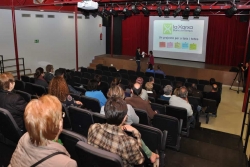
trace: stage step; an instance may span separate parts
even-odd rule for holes
[[[93,59],[89,66],[87,66],[89,67],[87,68],[96,69],[96,65],[101,64],[105,64],[105,61],[102,57],[96,56],[95,55],[95,59]]]

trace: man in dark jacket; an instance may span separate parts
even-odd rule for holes
[[[9,111],[13,117],[16,122],[18,126],[21,130],[25,129],[24,126],[23,114],[27,103],[19,94],[16,94],[10,91],[14,90],[15,82],[13,75],[10,73],[3,73],[1,74],[0,75],[0,107],[5,109]]]
[[[218,91],[218,87],[217,84],[213,84],[212,87],[212,91],[208,93],[207,92],[206,98],[211,99],[216,101],[217,105],[217,108],[221,100],[221,95]]]
[[[140,47],[138,47],[136,51],[136,58],[137,68],[137,72],[140,72],[140,60],[142,56],[140,53]]]

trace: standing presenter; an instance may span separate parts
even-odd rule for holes
[[[140,47],[137,47],[136,54],[136,60],[137,68],[137,72],[140,72],[140,67],[141,69],[140,65],[140,61],[142,57],[145,57],[143,56],[147,53],[143,52],[142,53],[141,55],[140,52]]]

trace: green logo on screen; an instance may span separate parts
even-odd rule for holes
[[[166,23],[164,24],[163,25],[163,34],[172,34],[172,29],[173,27],[171,23]]]

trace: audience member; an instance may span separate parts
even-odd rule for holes
[[[142,88],[140,84],[139,83],[135,83],[131,91],[133,92],[132,97],[129,97],[125,98],[125,102],[126,100],[127,104],[129,104],[134,108],[136,108],[144,110],[147,112],[149,118],[152,119],[153,119],[153,118],[156,113],[157,112],[153,111],[148,101],[147,100],[143,100],[143,99],[139,97],[142,91]]]
[[[47,82],[44,78],[44,69],[41,67],[40,67],[36,69],[34,76],[35,80],[35,84],[40,85],[46,87],[48,87],[48,83]]]
[[[179,97],[175,95],[171,96],[170,100],[169,101],[169,105],[172,106],[181,107],[186,109],[187,111],[187,116],[189,117],[189,121],[190,123],[195,121],[193,114],[193,111],[191,106],[188,101],[188,92],[185,86],[183,86],[179,88]]]
[[[154,73],[155,72],[151,63],[150,65],[149,63],[148,68],[146,71],[147,72]]]
[[[70,97],[70,94],[67,83],[66,83],[65,79],[59,76],[57,76],[52,79],[49,85],[49,91],[48,93],[52,95],[57,97],[62,103],[63,104],[67,107],[72,106],[80,106],[83,104],[79,101],[75,101],[71,95]]]
[[[98,90],[98,81],[97,81],[93,79],[89,81],[88,86],[88,91],[85,92],[85,96],[95,98],[99,101],[101,107],[104,106],[107,100],[106,98],[100,90]]]
[[[145,85],[145,86],[148,96],[155,98],[157,97],[157,95],[155,91],[153,89],[153,84],[151,82],[147,82]]]
[[[145,89],[142,89],[141,92],[141,94],[139,95],[142,99],[147,101],[148,99],[148,95]],[[139,77],[136,79],[136,83],[140,84],[142,87],[143,83],[143,78]],[[133,86],[134,86],[134,85],[133,84]]]
[[[127,104],[128,111],[127,112],[127,117],[126,124],[132,125],[131,124],[133,123],[137,123],[138,124],[139,122],[139,118],[136,114],[133,108],[130,104]],[[108,98],[117,97],[124,99],[125,97],[125,96],[124,92],[120,86],[113,86],[115,87],[111,87],[108,92],[107,95]],[[103,107],[102,105],[100,113],[104,115],[105,115],[104,109],[104,105]]]
[[[136,129],[129,125],[124,125],[127,118],[127,106],[124,100],[118,97],[111,97],[106,103],[104,108],[105,116],[107,119],[107,124],[94,124],[90,126],[88,134],[88,144],[92,145],[99,148],[109,151],[118,155],[121,157],[124,166],[131,166],[135,165],[142,164],[144,160],[144,157],[140,150],[140,146],[142,149],[150,159],[153,164],[159,156],[148,149],[142,140],[140,134]],[[127,135],[126,131],[131,133],[131,137]]]
[[[46,66],[46,72],[44,76],[44,79],[49,83],[52,79],[54,76],[53,72],[54,70],[53,65],[50,65],[50,64]]]
[[[173,89],[171,85],[166,85],[163,90],[164,92],[164,94],[159,97],[164,100],[169,101],[170,97],[171,99],[172,92],[173,90],[171,89]]]
[[[20,129],[23,130],[25,129],[24,125],[23,116],[24,111],[27,104],[25,100],[18,94],[13,93],[12,90],[14,89],[15,85],[15,80],[12,74],[10,73],[3,73],[1,74],[0,75],[0,107],[5,109],[9,111]]]
[[[149,77],[149,82],[153,84],[154,84],[154,77],[152,76]]]
[[[121,84],[121,78],[119,78],[115,77],[114,79],[113,77],[112,83],[111,81],[110,87],[117,86],[117,85],[120,86],[124,91],[125,89],[125,88],[123,84]]]
[[[217,84],[213,84],[212,87],[212,88],[211,92],[207,93],[206,98],[216,100],[217,106],[218,107],[221,100],[221,95],[218,91],[218,87]]]
[[[62,144],[58,138],[63,128],[63,119],[62,106],[60,102],[56,97],[49,95],[45,95],[38,99],[32,100],[27,106],[25,110],[24,117],[25,124],[27,131],[20,139],[14,153],[13,154],[10,163],[9,167],[24,167],[31,166],[46,157],[48,157],[48,159],[35,166],[48,166],[73,167],[77,167],[77,164],[75,160],[71,159],[69,154]],[[59,152],[58,155],[49,158],[53,154]]]
[[[150,51],[149,52],[148,64],[149,64],[153,65],[151,66],[154,67],[154,58],[153,53],[154,52]]]
[[[161,70],[159,64],[157,67],[157,70],[155,70],[155,73],[162,74],[164,75],[164,78],[166,76],[164,72]]]
[[[173,95],[178,96],[179,96],[180,88],[176,88],[173,93]]]
[[[212,85],[216,83],[216,80],[214,78],[210,78],[210,82],[209,80],[210,84],[209,85],[205,85],[204,88],[204,90],[202,91],[207,92],[211,92],[212,90]]]
[[[183,86],[183,83],[180,81],[176,81],[174,86],[175,88],[179,88]]]
[[[191,96],[202,98],[203,98],[203,96],[202,92],[197,89],[197,86],[194,82],[191,87],[192,90],[191,93],[192,91]]]

